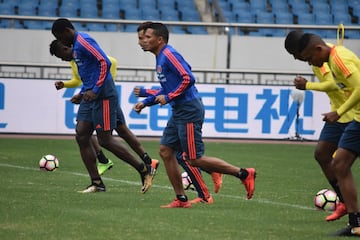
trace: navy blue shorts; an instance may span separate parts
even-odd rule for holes
[[[117,110],[117,125],[122,125],[126,124],[125,118],[121,108],[120,109],[120,105],[118,105]]]
[[[117,112],[118,102],[117,97],[112,97],[105,99],[97,99],[93,101],[81,101],[77,115],[77,121],[83,121],[92,122],[93,126],[96,131],[110,131],[116,128],[117,122]]]
[[[327,123],[327,121],[324,125],[323,129],[322,129],[320,134],[319,141],[331,142],[332,143],[338,144],[339,141],[345,129],[349,123],[337,123],[339,122],[333,123]]]
[[[204,119],[204,107],[200,99],[195,99],[195,100],[188,102],[183,103],[179,106],[173,107],[172,115],[165,128],[160,143],[171,148],[175,151],[179,151],[183,153],[186,160],[187,159],[194,160],[204,155],[204,144],[202,140],[202,127]]]
[[[350,151],[357,155],[357,156],[360,155],[360,122],[353,120],[353,121],[349,123],[344,132],[342,136],[338,145],[339,148],[342,148]]]

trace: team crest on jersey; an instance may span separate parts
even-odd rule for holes
[[[165,82],[166,80],[165,76],[162,72],[162,67],[163,66],[159,65],[156,67],[156,71],[158,79],[160,82]]]

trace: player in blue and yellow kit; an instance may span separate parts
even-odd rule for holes
[[[176,199],[170,203],[160,207],[165,208],[189,208],[191,205],[186,196],[182,185],[180,169],[175,154],[179,151],[183,152],[184,161],[187,161],[191,166],[198,167],[209,172],[217,172],[232,175],[240,179],[244,185],[247,192],[247,199],[251,199],[253,195],[255,187],[255,177],[256,173],[254,168],[240,168],[230,164],[219,158],[204,156],[204,144],[202,138],[202,126],[204,119],[204,107],[197,90],[195,86],[195,79],[191,71],[191,67],[176,50],[167,44],[169,36],[168,28],[161,23],[153,23],[145,28],[144,33],[143,50],[152,52],[156,57],[156,72],[161,88],[157,94],[149,96],[144,100],[135,104],[134,109],[139,114],[143,108],[156,104],[164,105],[169,103],[172,108],[172,114],[163,133],[160,144],[160,155],[164,162],[167,174],[172,185],[176,195]]]
[[[331,123],[325,122],[320,134],[320,136],[315,151],[315,158],[319,164],[326,178],[337,194],[340,200],[336,207],[336,209],[333,213],[326,217],[326,221],[331,221],[336,220],[347,214],[347,212],[342,195],[339,188],[336,177],[331,165],[333,155],[337,148],[340,139],[346,127],[353,119],[354,112],[351,110],[341,116],[341,118],[335,123]],[[324,92],[327,94],[330,100],[331,110],[336,111],[346,100],[346,94],[336,83],[330,70],[329,65],[325,62],[321,67],[311,66],[313,71],[319,82],[310,82],[301,76],[297,76],[294,81],[296,88],[302,90],[312,90]],[[288,34],[285,40],[285,47],[288,52],[293,55],[296,60],[305,61],[301,56],[297,49],[300,40],[304,33],[299,30],[294,30]],[[327,45],[332,47],[332,43]]]
[[[334,78],[338,85],[346,92],[348,97],[344,103],[335,110],[323,114],[323,120],[329,123],[336,123],[347,111],[354,110],[354,119],[346,127],[343,134],[340,139],[336,153],[332,161],[332,166],[342,195],[345,203],[349,218],[348,226],[338,231],[333,235],[340,236],[351,236],[360,237],[360,208],[358,202],[357,190],[355,181],[351,169],[353,164],[360,153],[360,59],[351,51],[343,46],[329,46],[322,40],[320,36],[314,34],[306,33],[301,37],[298,49],[303,59],[313,66],[320,67],[327,63]]]
[[[70,21],[64,18],[60,18],[53,23],[52,30],[53,35],[66,46],[71,46],[71,54],[68,60],[75,60],[80,78],[83,84],[79,94],[72,97],[71,102],[80,104],[77,115],[76,134],[76,140],[79,146],[81,156],[91,178],[91,184],[83,191],[84,193],[105,191],[105,186],[97,170],[95,152],[90,141],[93,131],[96,130],[100,145],[110,151],[119,158],[124,160],[135,157],[129,155],[125,146],[124,146],[112,136],[112,130],[116,128],[117,122],[117,118],[118,96],[113,79],[110,72],[111,63],[109,59],[96,42],[95,40],[85,33],[77,32]],[[151,185],[153,176],[151,168],[145,164],[139,163],[137,167],[138,171],[144,174],[144,184],[141,192],[145,193]]]

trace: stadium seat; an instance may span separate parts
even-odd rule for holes
[[[97,18],[99,17],[98,13],[98,9],[96,5],[86,4],[88,5],[81,5],[80,12],[80,17],[85,18]]]
[[[24,20],[24,24],[23,22],[24,28],[28,29],[32,29],[39,30],[44,29],[43,23],[42,21],[30,20]]]
[[[138,0],[139,2],[139,7],[137,7],[144,10],[157,9],[156,1],[154,0]]]
[[[52,6],[46,5],[39,5],[38,10],[38,15],[41,16],[58,16],[58,6],[56,5],[50,5]]]
[[[36,10],[38,6],[39,5],[37,5],[30,1],[26,2],[22,2],[18,7],[18,15],[31,16],[36,16]]]
[[[257,14],[255,13],[259,11],[266,12],[267,10],[267,0],[253,0],[249,1],[250,5],[250,10],[253,12],[251,13]]]
[[[180,11],[180,19],[183,21],[191,21],[195,22],[197,21],[201,21],[201,18],[198,12],[196,11],[198,10],[191,9],[193,10],[188,9],[184,11]]]
[[[126,9],[125,14],[125,19],[139,20],[143,17],[142,16],[141,10],[135,8],[135,9],[128,8],[130,9]]]
[[[293,22],[294,18],[292,14],[288,12],[277,12],[275,15],[275,23],[280,24],[293,24]]]
[[[71,11],[75,9],[78,10],[80,8],[80,4],[79,0],[61,0],[61,4],[60,7],[64,9],[70,10]]]
[[[291,10],[294,15],[298,15],[297,16],[302,14],[305,13],[305,14],[310,13],[310,6],[306,3],[296,2],[291,5]]]
[[[249,3],[245,2],[237,1],[232,1],[234,2],[230,3],[230,10],[234,13],[235,13],[239,11],[250,11],[250,7]]]
[[[89,31],[94,31],[101,32],[106,31],[106,30],[103,24],[99,23],[87,23],[86,25]]]
[[[360,39],[360,31],[358,30],[345,30],[345,37],[351,39]]]
[[[256,22],[258,23],[269,24],[273,24],[275,20],[274,19],[274,14],[269,12],[257,12],[256,17]]]
[[[341,14],[342,13],[338,13],[333,15],[334,19],[334,24],[338,24],[342,23],[346,25],[351,25],[352,23],[351,16],[349,14],[345,13]]]
[[[176,10],[175,7],[175,0],[158,0],[156,1],[157,5],[157,9],[161,10],[164,7],[169,7],[175,10]]]
[[[241,12],[237,14],[237,22],[242,23],[255,23],[255,15],[250,12]]]
[[[146,9],[142,10],[142,20],[144,20],[159,21],[160,19],[160,13],[157,9],[153,8],[149,9]]]
[[[3,3],[0,2],[0,15],[14,15],[15,11],[14,7],[16,7],[13,4]]]
[[[116,32],[120,30],[121,29],[119,25],[119,24],[108,23],[106,24],[105,25],[106,31],[111,32]]]
[[[186,32],[183,27],[179,26],[170,26],[169,29],[170,32],[176,34],[186,34]]]
[[[224,11],[223,9],[222,13],[225,22],[236,22],[236,15],[231,11]]]
[[[164,21],[179,21],[179,15],[178,10],[177,12],[174,8],[172,13],[167,12],[166,11],[164,15],[161,11],[161,19]]]
[[[315,13],[315,24],[322,25],[332,25],[333,23],[333,16],[329,13],[328,13],[319,12]]]
[[[205,27],[199,26],[191,26],[187,27],[187,28],[189,32],[189,33],[194,34],[208,34],[208,33]]]
[[[59,16],[62,17],[69,18],[73,18],[78,17],[78,10],[79,12],[78,8],[75,7],[75,5],[61,5],[59,8]]]
[[[102,18],[107,19],[119,19],[120,17],[120,10],[118,9],[103,9],[102,12]]]
[[[330,6],[326,3],[318,2],[314,1],[314,3],[312,5],[312,12],[316,14],[320,13],[329,14],[330,12]]]
[[[313,14],[309,13],[302,13],[297,16],[297,24],[304,25],[302,24],[307,25],[313,25],[315,21],[315,18]]]
[[[289,6],[287,2],[282,0],[270,0],[270,2],[271,8],[273,13],[276,14],[282,12],[288,12],[289,10]]]
[[[88,31],[87,27],[82,23],[78,22],[73,22],[73,24],[76,30],[81,32]]]

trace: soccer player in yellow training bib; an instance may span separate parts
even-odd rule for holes
[[[332,166],[342,195],[345,203],[349,218],[349,225],[333,234],[336,236],[356,236],[360,237],[360,210],[358,202],[356,184],[354,180],[351,168],[356,159],[360,153],[360,59],[351,51],[343,46],[329,46],[322,40],[320,36],[314,34],[306,33],[301,37],[298,48],[301,56],[310,64],[319,67],[323,66],[324,62],[328,64],[335,81],[345,92],[349,93],[345,102],[336,110],[323,114],[323,120],[329,123],[336,123],[344,114],[352,109],[354,110],[354,119],[349,123],[340,139],[335,157],[332,161]]]

